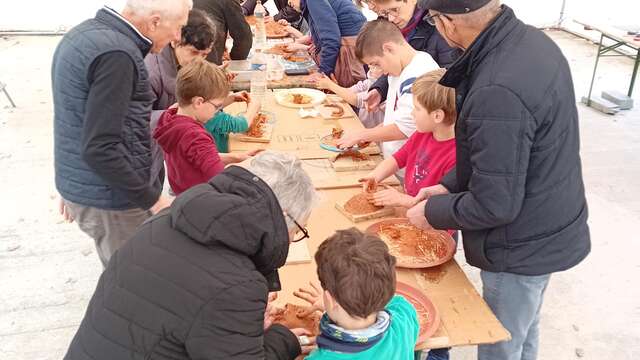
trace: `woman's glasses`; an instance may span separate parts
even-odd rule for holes
[[[293,217],[286,212],[284,212],[284,215],[288,217],[298,228],[298,230],[296,234],[298,236],[291,242],[298,242],[310,237],[309,234],[308,230],[300,225]]]

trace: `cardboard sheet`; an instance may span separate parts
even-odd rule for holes
[[[311,257],[309,252],[309,248],[307,239],[306,239],[299,242],[291,243],[289,247],[289,251],[287,259],[285,264],[290,264],[311,263]]]
[[[328,159],[311,159],[307,160],[303,160],[303,167],[311,178],[316,189],[356,188],[360,188],[363,186],[357,181],[369,173],[370,170],[361,170],[343,171],[337,172],[333,167],[331,163]],[[399,185],[399,182],[395,176],[391,176],[381,183],[392,185]],[[379,156],[372,156],[372,160],[377,164],[383,159]]]

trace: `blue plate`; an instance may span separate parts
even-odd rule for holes
[[[328,145],[326,142],[331,139],[332,139],[333,135],[329,134],[321,138],[320,147],[328,151],[340,153],[342,153],[349,150],[359,150],[359,146],[355,145],[349,148],[346,148],[342,149],[332,145]]]

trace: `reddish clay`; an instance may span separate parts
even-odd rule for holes
[[[321,316],[319,312],[315,312],[305,317],[299,317],[299,315],[305,311],[305,307],[288,303],[283,310],[275,315],[273,322],[283,325],[290,329],[303,328],[311,332],[313,336],[317,336],[320,333],[319,328],[319,324]]]

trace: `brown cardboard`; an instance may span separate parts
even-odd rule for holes
[[[336,172],[331,163],[328,159],[311,159],[307,160],[303,160],[303,167],[312,180],[316,189],[354,188],[362,188],[362,184],[358,180],[368,174],[368,170],[363,171],[359,170]],[[382,183],[390,185],[397,185],[400,183],[395,176],[391,176],[383,181]],[[371,157],[376,164],[382,161],[381,157],[376,155]]]
[[[439,312],[441,319],[441,325],[433,337],[418,345],[418,349],[471,345],[493,343],[509,339],[510,335],[493,314],[454,259],[436,268],[424,270],[397,269],[398,280],[420,289],[433,301]],[[310,233],[309,250],[313,255],[321,242],[339,229],[345,229],[355,226],[363,231],[376,220],[354,224],[335,209],[334,203],[350,198],[361,189],[352,188],[319,191],[320,201],[314,209],[307,224]],[[313,258],[310,263],[284,266],[279,272],[283,288],[275,302],[281,306],[287,303],[305,304],[305,302],[293,296],[293,291],[306,285],[311,281],[317,282],[316,267]]]
[[[307,239],[298,242],[290,243],[288,256],[287,257],[286,264],[290,264],[311,263],[311,257],[309,252],[309,248]]]
[[[345,107],[345,112],[351,112],[352,117],[330,120],[321,117],[307,118],[299,118],[298,109],[284,107],[276,103],[270,90],[263,106],[264,110],[269,111],[275,114],[275,126],[269,148],[273,150],[291,152],[302,159],[327,159],[336,153],[325,150],[320,147],[320,139],[324,136],[330,134],[333,128],[340,127],[346,131],[364,129],[351,107]],[[265,145],[242,142],[230,137],[229,146],[231,152],[259,149]],[[236,114],[245,110],[246,104],[235,103],[228,106],[225,111],[231,114]],[[369,154],[380,154],[380,149],[373,143],[362,152]]]

